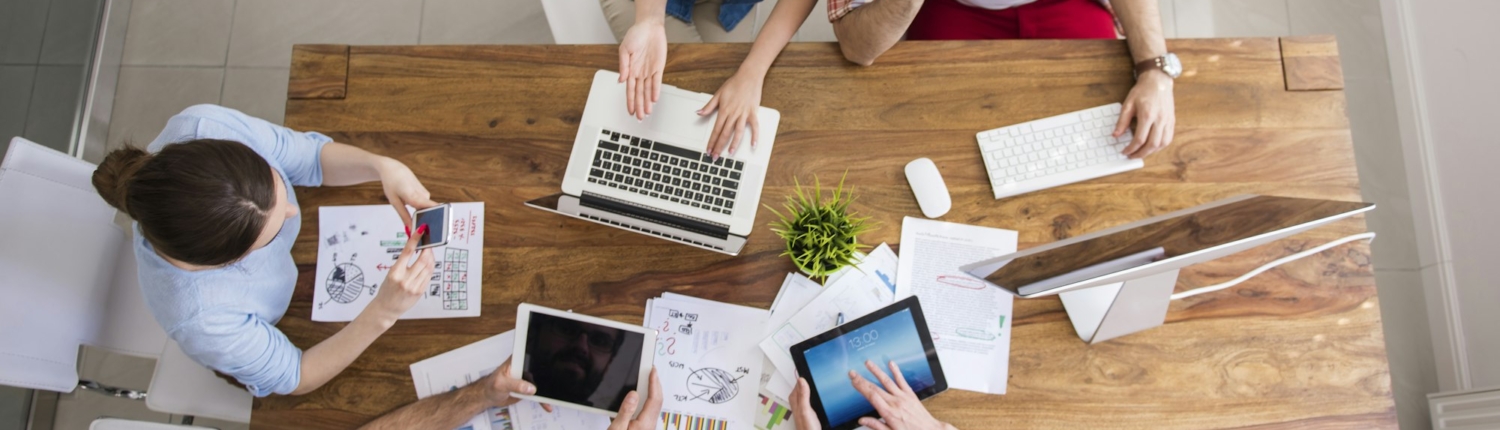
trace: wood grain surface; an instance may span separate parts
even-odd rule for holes
[[[294,45],[288,91],[288,99],[339,99],[344,97],[346,92],[349,51],[348,45]]]
[[[1360,197],[1343,91],[1287,91],[1278,39],[1169,40],[1187,70],[1176,86],[1178,125],[1175,142],[1135,171],[1000,200],[993,199],[974,137],[975,132],[1122,100],[1133,82],[1129,55],[1121,41],[1017,41],[901,42],[870,68],[844,62],[835,44],[803,43],[789,45],[768,74],[762,103],[783,113],[762,204],[779,204],[797,178],[835,179],[846,172],[859,197],[852,208],[882,224],[862,240],[897,243],[902,216],[921,216],[901,169],[911,159],[928,156],[940,167],[953,199],[953,210],[942,220],[1018,230],[1025,248],[1244,193],[1357,201]],[[481,318],[400,321],[329,385],[305,396],[256,399],[252,422],[254,428],[349,428],[416,399],[408,367],[411,363],[513,328],[516,305],[524,301],[639,324],[645,300],[666,291],[767,308],[786,273],[795,270],[768,227],[773,214],[762,209],[745,252],[735,258],[529,209],[522,202],[557,192],[595,69],[612,69],[619,61],[614,46],[352,46],[348,54],[347,93],[341,100],[293,99],[287,105],[286,126],[317,131],[409,164],[438,201],[485,201],[487,210]],[[1347,244],[1263,274],[1235,288],[1173,302],[1165,326],[1089,347],[1077,338],[1056,298],[1016,300],[1008,395],[998,396],[952,390],[925,402],[935,416],[963,428],[1113,428],[1136,429],[1287,428],[1350,429],[1395,428],[1395,413],[1368,244]],[[343,188],[300,188],[303,229],[293,253],[303,272],[287,315],[278,325],[298,347],[308,348],[338,331],[343,324],[310,322],[318,206],[383,203],[378,185]],[[1265,262],[1367,228],[1358,217],[1181,272],[1179,291],[1227,280]],[[665,83],[709,94],[734,71],[750,45],[672,45]]]
[[[1344,88],[1343,75],[1335,38],[1330,35],[1287,36],[1280,39],[1284,61],[1285,77],[1288,91],[1340,90]]]

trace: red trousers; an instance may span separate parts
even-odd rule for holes
[[[906,33],[908,40],[976,40],[999,39],[1113,39],[1117,38],[1112,13],[1096,0],[1042,0],[1016,7],[999,10],[991,10],[964,5],[956,0],[926,0]]]

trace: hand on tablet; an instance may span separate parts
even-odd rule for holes
[[[895,430],[918,429],[925,430],[954,429],[951,425],[936,420],[925,408],[905,379],[894,361],[887,364],[895,380],[882,369],[871,361],[865,363],[870,372],[881,382],[879,386],[851,370],[849,374],[853,385],[875,408],[881,419],[867,417],[859,419],[859,424],[874,430]],[[803,393],[801,402],[806,402],[806,389],[802,389]],[[799,419],[797,428],[804,429]],[[799,382],[799,390],[806,383]],[[806,410],[812,412],[809,405]]]
[[[530,383],[523,380],[510,378],[511,359],[508,358],[495,372],[491,373],[482,385],[484,394],[493,407],[505,407],[519,402],[521,399],[514,397],[512,393],[531,395],[536,393],[536,387]],[[543,404],[544,409],[551,413],[553,407],[549,405]]]
[[[662,401],[661,387],[654,367],[650,374],[649,394],[644,407],[634,419],[629,419],[629,414],[634,411],[638,404],[640,395],[636,390],[628,393],[620,408],[621,413],[615,419],[608,428],[608,430],[650,430],[654,429],[659,418]]]

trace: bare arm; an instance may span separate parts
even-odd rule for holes
[[[489,407],[503,407],[516,403],[520,400],[511,396],[513,392],[527,394],[535,393],[535,387],[530,383],[509,377],[510,360],[508,358],[500,368],[484,379],[456,390],[422,399],[387,414],[365,425],[362,429],[416,429],[449,430],[457,427]],[[551,412],[551,407],[543,403],[544,409]]]
[[[873,64],[874,60],[899,42],[923,4],[923,0],[877,0],[852,10],[833,23],[833,28],[843,54],[849,61],[866,66]]]
[[[815,5],[815,0],[782,0],[775,7],[756,39],[751,50],[734,75],[725,82],[706,105],[698,111],[699,116],[718,112],[707,151],[715,159],[724,153],[735,154],[745,135],[749,135],[752,147],[758,143],[758,118],[755,110],[759,109],[765,76],[772,64],[808,16]]]
[[[420,257],[415,256],[415,247],[421,234],[415,232],[386,276],[378,291],[377,295],[351,323],[332,336],[305,351],[300,362],[300,377],[298,385],[290,394],[299,395],[309,393],[325,384],[349,365],[377,338],[393,325],[397,319],[421,298],[424,288],[434,269],[433,253],[424,251]]]
[[[1138,76],[1136,83],[1124,101],[1122,111],[1114,134],[1117,138],[1128,129],[1133,119],[1135,126],[1132,142],[1121,152],[1134,159],[1144,158],[1168,146],[1174,140],[1175,118],[1174,80],[1161,70],[1150,70]],[[1164,37],[1162,33],[1158,0],[1116,0],[1112,3],[1124,29],[1134,63],[1163,56],[1167,53]]]
[[[1159,57],[1166,54],[1165,40],[1163,35],[1158,0],[1114,0],[1112,4],[1126,34],[1126,39],[1130,49],[1134,62],[1138,62]]]
[[[381,181],[387,198],[402,220],[404,225],[411,226],[412,220],[407,208],[408,205],[418,209],[436,206],[429,193],[406,165],[394,159],[374,154],[354,146],[336,142],[330,142],[321,149],[320,162],[323,172],[323,186],[341,186],[354,185],[378,180]]]

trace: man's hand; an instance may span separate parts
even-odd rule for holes
[[[628,393],[620,408],[620,412],[609,426],[607,430],[652,430],[656,428],[656,424],[659,418],[662,401],[662,392],[655,368],[650,372],[650,382],[649,391],[644,408],[631,420],[630,415],[640,402],[638,391]]]
[[[536,388],[533,384],[519,379],[514,379],[509,376],[512,359],[508,358],[496,371],[492,373],[480,384],[474,384],[482,390],[485,396],[489,401],[491,407],[503,407],[518,403],[520,399],[512,396],[512,392],[527,395],[535,394]],[[550,412],[550,405],[542,405]]]
[[[1137,82],[1125,99],[1113,136],[1117,138],[1127,131],[1132,119],[1137,123],[1132,142],[1121,152],[1133,159],[1139,159],[1150,155],[1169,145],[1172,141],[1175,127],[1175,106],[1173,94],[1174,81],[1165,72],[1158,70],[1150,70],[1137,77]]]
[[[628,30],[619,46],[620,66],[620,82],[626,83],[627,112],[641,120],[651,113],[652,105],[659,99],[663,73],[667,56],[667,40],[662,17],[655,17],[651,19],[639,20]]]
[[[386,158],[377,163],[377,170],[387,198],[402,220],[404,226],[412,226],[412,216],[407,209],[408,205],[418,209],[423,209],[438,205],[430,199],[430,194],[407,166],[400,162],[393,159]]]
[[[716,160],[727,149],[729,154],[735,154],[740,143],[748,133],[753,148],[758,142],[758,125],[757,112],[760,105],[764,76],[746,72],[742,70],[729,78],[720,88],[706,105],[697,112],[701,117],[718,112],[706,153]]]
[[[854,386],[874,407],[881,419],[866,417],[860,419],[858,423],[873,430],[935,430],[952,429],[952,426],[937,420],[927,411],[907,382],[894,361],[888,364],[895,381],[870,360],[864,364],[882,385],[878,386],[851,370],[849,375]]]

